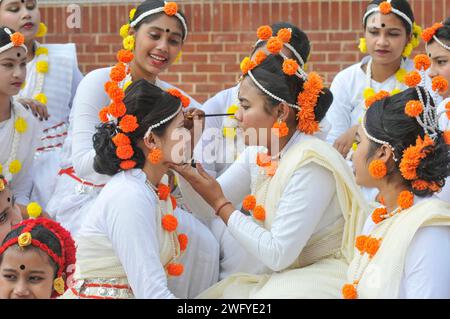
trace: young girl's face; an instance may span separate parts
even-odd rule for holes
[[[374,187],[373,180],[369,173],[369,168],[368,170],[369,163],[367,159],[367,155],[369,151],[370,145],[370,141],[365,134],[361,126],[359,126],[355,138],[355,143],[357,144],[357,148],[352,155],[352,159],[355,178],[357,184],[361,186],[368,187]]]
[[[396,14],[392,13],[386,15],[378,13],[374,13],[368,17],[365,30],[365,35],[367,47],[367,51],[375,62],[382,64],[389,64],[400,60],[405,47],[410,40],[410,36],[406,32],[405,26],[400,18]]]
[[[432,64],[429,72],[429,76],[433,78],[434,77],[439,75],[442,76],[450,83],[450,51],[444,48],[435,41],[427,46],[427,53],[431,60]],[[445,98],[450,97],[450,89],[440,94]]]
[[[11,192],[7,187],[0,193],[0,244],[2,243],[7,234],[11,231],[12,227],[21,222],[22,220],[19,207],[15,204],[15,200]]]
[[[25,50],[21,47],[16,47],[8,50],[0,54],[0,94],[11,96],[18,94],[24,81],[26,76],[26,58]]]
[[[36,248],[27,248],[23,249],[16,246],[12,246],[4,252],[0,266],[0,299],[50,299],[53,291],[53,283],[55,276],[55,270],[51,263],[48,255]]]
[[[0,24],[13,29],[23,34],[27,42],[33,40],[38,30],[41,19],[36,0],[3,0],[0,4]]]

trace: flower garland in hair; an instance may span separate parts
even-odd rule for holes
[[[53,287],[52,298],[55,298],[63,294],[68,288],[67,279],[71,277],[75,272],[76,252],[75,242],[69,232],[58,223],[52,220],[45,218],[38,218],[42,210],[40,206],[36,203],[30,203],[27,208],[30,218],[15,226],[16,228],[19,227],[24,226],[19,236],[11,239],[4,243],[0,248],[0,256],[10,247],[17,244],[19,247],[24,248],[29,246],[33,246],[38,248],[47,254],[57,266],[56,278],[53,282]],[[38,240],[33,238],[31,232],[37,225],[40,225],[53,233],[58,240],[61,247],[61,256],[59,256],[44,243]]]
[[[318,100],[321,93],[324,87],[322,78],[316,73],[312,72],[308,75],[308,80],[304,83],[304,87],[303,91],[299,94],[298,99],[298,105],[300,106],[300,110],[298,114],[299,123],[298,125],[298,129],[306,134],[314,134],[320,130],[319,126],[319,122],[315,119],[315,115],[314,110],[317,105]]]

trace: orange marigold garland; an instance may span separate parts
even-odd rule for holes
[[[116,154],[118,158],[123,160],[127,160],[132,158],[134,154],[134,151],[131,145],[122,145],[116,148]]]
[[[371,216],[372,220],[375,224],[377,224],[384,220],[385,218],[382,216],[387,215],[387,211],[385,207],[379,207],[374,210]]]
[[[164,184],[159,184],[158,187],[158,193],[159,199],[165,201],[169,198],[171,190],[170,191],[170,187]]]
[[[315,115],[314,110],[319,98],[319,96],[323,89],[323,81],[321,77],[315,72],[311,72],[308,76],[307,80],[304,84],[304,88],[302,92],[298,95],[297,103],[300,107],[300,110],[298,114],[299,123],[297,128],[302,132],[306,134],[313,134],[319,130],[319,123],[315,119]]]
[[[436,91],[440,93],[447,91],[448,87],[448,83],[446,79],[442,76],[437,76],[432,78],[432,87],[433,91]]]
[[[450,120],[450,102],[447,102],[445,106],[446,115],[449,120]]]
[[[358,295],[357,296],[357,291],[355,285],[356,284],[345,284],[342,289],[342,292],[344,299],[357,299]]]
[[[431,66],[431,62],[428,56],[424,54],[419,54],[414,57],[415,68],[419,70],[426,70]]]
[[[447,145],[450,145],[450,131],[447,130],[443,132],[443,136],[444,140]]]
[[[116,147],[127,145],[131,144],[131,142],[130,138],[126,135],[122,133],[119,133],[113,137],[112,140]]]
[[[178,226],[178,221],[176,217],[172,215],[166,215],[162,217],[162,221],[161,219],[163,229],[164,229],[169,232],[175,232]]]
[[[431,138],[427,135],[425,135],[423,141],[420,135],[416,140],[416,144],[409,147],[403,151],[403,155],[401,161],[399,165],[400,171],[403,177],[408,180],[414,180],[418,179],[417,173],[417,169],[419,165],[421,160],[427,156],[430,151],[430,147],[434,145],[434,143]]]
[[[355,243],[355,246],[362,255],[364,252],[364,248],[366,244],[366,242],[368,238],[368,236],[362,235],[358,236],[357,236]]]
[[[256,66],[256,63],[249,58],[250,57],[245,57],[242,61],[240,65],[240,68],[242,72],[244,75],[248,73],[248,71],[249,71],[253,70]]]
[[[180,245],[180,249],[181,251],[185,251],[187,247],[188,243],[188,236],[185,234],[179,234],[178,236],[178,240]]]
[[[264,207],[260,205],[259,205],[255,207],[253,211],[253,217],[258,220],[260,221],[264,221],[265,220],[266,212]]]
[[[125,160],[120,163],[120,168],[123,170],[129,170],[135,168],[137,164],[135,161],[131,160]]]
[[[429,28],[425,29],[422,33],[422,38],[425,42],[429,42],[433,37],[438,29],[439,29],[444,26],[443,25],[442,23],[435,23],[434,25]]]
[[[411,117],[416,117],[420,115],[423,111],[423,106],[421,102],[417,100],[410,100],[412,101],[408,101],[405,107],[405,114],[406,114]]]
[[[267,41],[267,45],[266,45],[269,52],[273,54],[279,54],[283,47],[283,41],[277,37],[272,37]]]
[[[247,211],[251,211],[251,210],[255,209],[256,205],[256,199],[253,195],[249,195],[245,197],[242,204],[243,209]]]
[[[169,275],[172,276],[176,277],[182,275],[184,271],[184,267],[182,264],[176,263],[170,263],[166,268]]]
[[[373,258],[373,257],[377,252],[380,246],[381,240],[382,239],[378,239],[370,237],[369,237],[366,242],[364,248],[365,252],[369,255],[369,258]]]
[[[108,118],[108,114],[109,110],[108,107],[105,107],[101,109],[99,113],[99,118],[102,123],[106,123],[110,120]]]
[[[137,124],[137,119],[134,115],[130,115],[128,114],[124,116],[123,116],[119,123],[119,126],[121,130],[125,133],[130,133],[135,131],[139,126],[138,122]]]
[[[170,197],[172,205],[173,210],[175,210],[177,206],[177,201],[175,197],[176,196],[170,195]]]
[[[405,84],[409,87],[415,87],[418,85],[419,85],[422,80],[422,78],[420,74],[416,71],[412,71],[405,76]]]
[[[401,209],[405,209],[409,208],[413,205],[414,201],[414,195],[412,192],[408,191],[402,191],[399,195],[397,201],[397,202]]]
[[[117,118],[123,117],[126,113],[126,107],[124,103],[122,102],[113,102],[109,107],[109,114]]]
[[[299,68],[299,66],[297,62],[295,60],[291,59],[287,59],[285,60],[284,60],[282,68],[284,73],[288,75],[295,75]]]
[[[270,156],[269,156],[265,153],[258,153],[256,158],[256,162],[259,167],[265,167],[269,166],[271,161]]]
[[[291,39],[292,35],[292,34],[291,30],[287,29],[288,28],[283,28],[278,31],[277,36],[279,39],[285,43],[289,43]]]
[[[271,27],[266,25],[267,26],[262,26],[257,29],[257,35],[259,39],[265,41],[272,37],[273,32]]]
[[[261,50],[262,51],[258,51],[255,55],[254,60],[257,65],[261,64],[267,57],[267,55]]]
[[[117,60],[123,63],[129,63],[134,59],[134,55],[132,51],[122,49],[118,51],[117,56]]]

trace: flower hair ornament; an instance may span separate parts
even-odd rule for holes
[[[445,49],[450,51],[450,46],[449,46],[445,44],[435,35],[438,30],[443,27],[445,25],[441,22],[438,23],[436,23],[432,26],[424,30],[422,34],[422,38],[425,42],[427,47],[429,42],[433,39],[435,41],[442,47]]]
[[[187,39],[188,31],[187,24],[184,18],[178,11],[178,7],[177,3],[173,2],[168,2],[164,1],[165,5],[162,7],[155,8],[142,13],[136,17],[136,8],[132,9],[129,14],[129,22],[123,25],[120,29],[120,34],[123,39],[124,45],[127,49],[134,50],[134,36],[128,34],[131,27],[133,28],[138,24],[144,19],[152,15],[157,14],[163,12],[167,15],[176,17],[181,23],[184,31],[183,41]]]
[[[0,53],[2,53],[12,48],[16,47],[20,47],[24,49],[27,54],[28,52],[27,48],[24,43],[25,39],[22,33],[18,32],[12,33],[12,32],[9,28],[5,27],[3,29],[10,37],[10,42],[4,46],[0,47]]]
[[[40,206],[36,203],[32,203],[27,206],[27,210],[30,218],[15,226],[14,229],[23,226],[23,228],[20,235],[10,239],[3,244],[0,248],[0,256],[10,247],[17,244],[20,248],[24,249],[29,246],[33,246],[41,250],[47,254],[57,266],[56,278],[53,283],[53,287],[52,298],[62,295],[68,288],[67,281],[75,271],[76,253],[75,243],[69,232],[58,223],[52,220],[45,218],[38,218],[42,210]],[[51,232],[57,238],[61,248],[61,255],[59,255],[44,243],[33,237],[32,233],[37,226],[41,226]]]
[[[405,47],[402,56],[406,58],[410,56],[413,50],[420,45],[420,39],[422,32],[422,28],[410,19],[406,14],[401,11],[397,9],[391,4],[392,0],[382,1],[378,6],[375,6],[367,11],[363,18],[363,25],[371,14],[379,12],[384,15],[388,14],[393,13],[400,17],[410,25],[412,32],[412,37],[409,43]],[[362,53],[367,53],[367,47],[365,38],[360,38],[359,48]]]
[[[257,44],[263,41],[267,41],[266,46],[267,50],[272,54],[279,54],[284,60],[282,68],[285,74],[291,76],[296,76],[304,80],[303,91],[298,95],[296,104],[289,103],[271,92],[257,81],[251,71],[264,61],[267,57],[265,53],[261,51],[256,53],[253,60],[248,57],[244,58],[240,65],[243,75],[248,75],[255,85],[268,96],[275,100],[285,104],[299,111],[297,115],[299,121],[298,125],[298,129],[305,134],[313,134],[319,130],[319,124],[316,120],[314,110],[320,94],[324,88],[323,81],[317,73],[312,72],[308,74],[303,70],[304,62],[300,55],[289,43],[292,33],[292,29],[280,29],[275,37],[270,26],[263,26],[258,29],[257,34],[259,39]],[[279,137],[288,136],[288,129],[285,123],[280,120],[272,127],[272,132]],[[301,66],[293,59],[289,59],[282,51],[283,46],[287,47],[297,58],[300,62]]]

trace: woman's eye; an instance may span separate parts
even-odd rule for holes
[[[159,40],[160,39],[160,35],[159,34],[151,33],[150,32],[150,37],[154,40]]]
[[[44,278],[36,276],[31,276],[30,278],[29,276],[29,281],[30,281],[34,283],[36,283],[42,281]]]
[[[6,280],[11,281],[12,281],[16,279],[16,276],[14,275],[8,274],[4,274],[3,276]]]
[[[437,61],[438,65],[443,65],[447,63],[447,61],[445,60],[439,60]]]
[[[174,45],[178,46],[180,43],[180,41],[178,40],[172,39],[168,41],[173,45]]]

